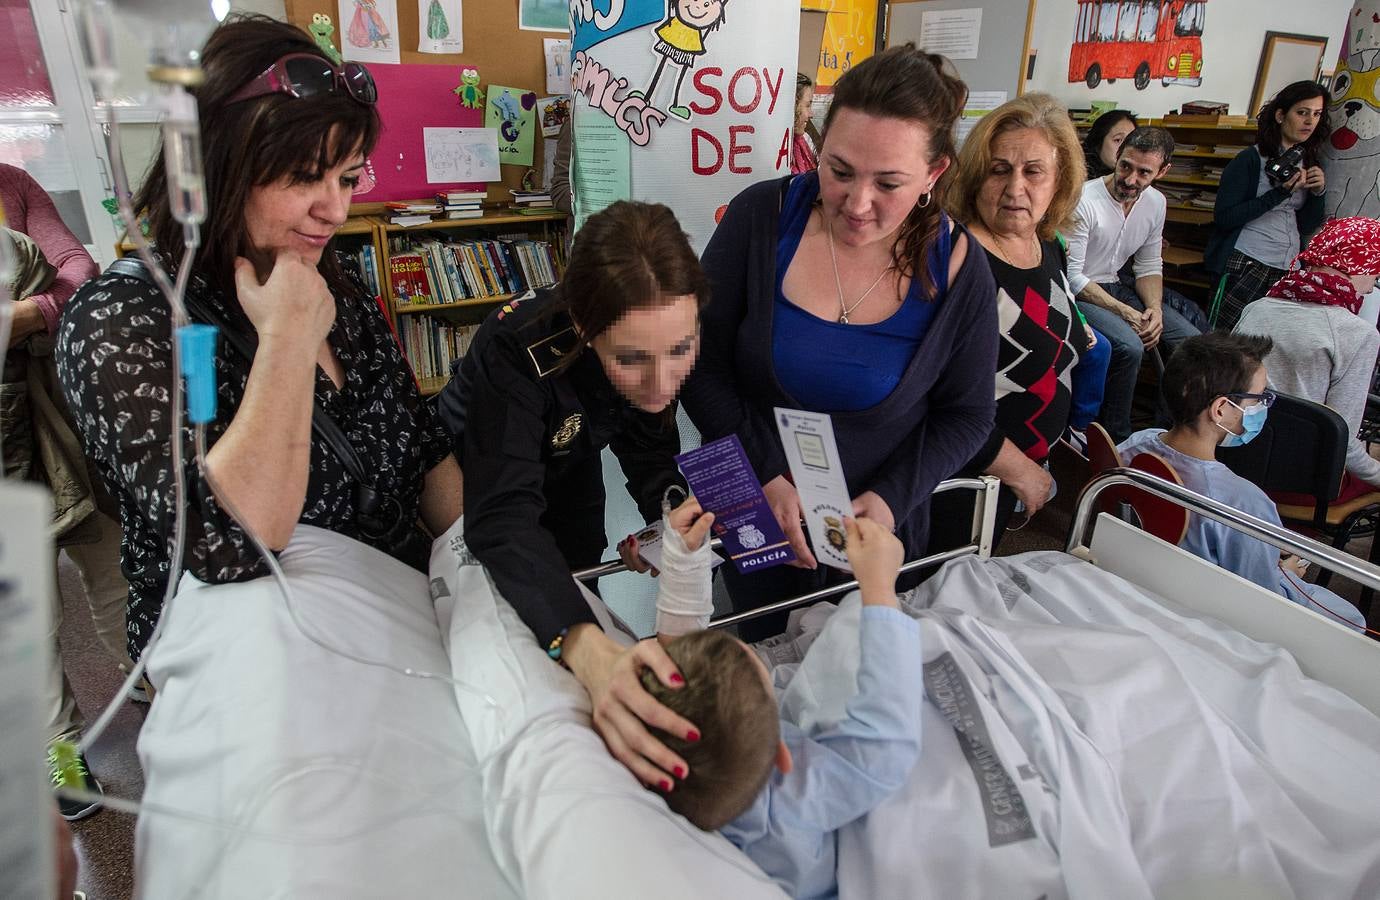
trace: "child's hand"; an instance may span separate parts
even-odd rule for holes
[[[667,515],[667,524],[680,535],[687,548],[692,551],[697,550],[703,544],[714,521],[713,513],[704,512],[696,499],[691,496]]]
[[[883,526],[867,518],[855,519],[847,516],[844,520],[847,537],[846,552],[861,589],[863,603],[869,605],[878,604],[896,606],[895,582],[904,557],[904,547],[897,537]]]

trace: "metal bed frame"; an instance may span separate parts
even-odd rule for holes
[[[1089,525],[1094,519],[1097,500],[1103,491],[1116,486],[1131,486],[1172,502],[1198,514],[1316,563],[1334,573],[1342,575],[1372,589],[1380,590],[1380,567],[1313,539],[1247,514],[1174,483],[1142,471],[1122,467],[1108,470],[1088,483],[1080,493],[1065,549],[1068,553],[1086,558],[1090,547],[1085,541]]]
[[[1095,520],[1097,500],[1106,489],[1119,486],[1135,487],[1279,548],[1296,554],[1373,590],[1380,591],[1380,567],[1313,539],[1245,513],[1146,472],[1128,468],[1113,468],[1092,479],[1080,492],[1064,550],[1070,554],[1090,560],[1089,527]],[[905,563],[900,570],[902,574],[944,563],[966,555],[990,558],[999,480],[991,476],[946,479],[936,487],[934,494],[967,489],[977,493],[971,543]],[[712,619],[709,628],[731,627],[759,617],[788,611],[857,589],[859,583],[853,579],[796,597],[784,599],[756,609]],[[580,582],[590,582],[602,576],[629,571],[620,558],[571,573]],[[633,632],[610,610],[616,624],[631,636]],[[717,550],[722,543],[714,538],[713,546]]]
[[[996,477],[985,476],[947,479],[936,486],[933,495],[958,490],[972,490],[978,494],[970,543],[906,563],[900,569],[901,574],[932,566],[937,566],[961,556],[976,555],[982,558],[990,558],[1000,482]],[[759,608],[714,619],[709,624],[709,628],[725,628],[767,615],[784,612],[834,596],[846,593],[858,587],[858,582],[851,579],[840,584],[828,586],[804,595],[779,601]],[[603,576],[629,571],[621,559],[602,562],[596,566],[574,571],[573,576],[581,582],[588,582]],[[627,630],[625,623],[614,616],[616,624]],[[717,550],[722,543],[716,538],[711,545]]]

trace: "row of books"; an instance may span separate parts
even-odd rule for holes
[[[1212,210],[1215,205],[1215,191],[1196,189],[1190,186],[1176,185],[1157,181],[1156,188],[1165,195],[1167,201],[1170,205],[1192,207],[1197,209]]]
[[[468,350],[478,325],[455,325],[429,315],[413,315],[399,318],[398,331],[404,354],[411,364],[416,378],[425,379],[448,376],[453,362],[461,358]]]
[[[486,191],[463,192],[456,191],[438,193],[433,201],[405,202],[391,202],[387,204],[390,224],[408,227],[424,224],[439,218],[454,220],[481,217],[483,213],[482,205],[487,195]]]
[[[1172,176],[1193,178],[1208,181],[1219,182],[1223,171],[1221,166],[1201,163],[1196,158],[1176,159],[1171,162],[1168,174]]]
[[[381,281],[376,249],[372,243],[366,243],[357,251],[353,255],[360,275],[366,287],[374,297],[382,296]]]
[[[454,303],[550,286],[557,281],[561,266],[556,249],[549,242],[531,240],[524,237],[452,241],[399,239],[393,242],[390,266],[396,305]]]

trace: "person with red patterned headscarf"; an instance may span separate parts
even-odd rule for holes
[[[1363,298],[1375,287],[1380,271],[1380,220],[1352,217],[1328,221],[1295,259],[1286,275],[1270,288],[1265,297],[1247,306],[1234,330],[1239,333],[1271,336],[1275,345],[1265,361],[1273,386],[1282,392],[1326,404],[1342,415],[1352,436],[1346,458],[1347,471],[1339,499],[1349,499],[1380,487],[1380,460],[1373,459],[1356,435],[1360,427],[1380,347],[1380,332],[1358,317]]]

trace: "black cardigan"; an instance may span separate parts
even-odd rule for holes
[[[919,347],[896,389],[878,405],[861,411],[832,412],[839,452],[852,497],[872,489],[890,506],[910,559],[923,551],[927,542],[929,497],[937,483],[958,471],[983,445],[993,427],[998,331],[995,282],[982,247],[969,237],[965,259]],[[762,484],[789,471],[771,411],[774,406],[802,408],[778,383],[772,360],[772,331],[776,284],[775,260],[780,209],[788,178],[758,183],[741,192],[730,204],[701,259],[712,283],[713,298],[703,316],[701,355],[681,394],[687,413],[707,441],[737,433]]]

